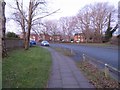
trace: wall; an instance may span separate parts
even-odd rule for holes
[[[6,38],[5,40],[6,48],[9,50],[19,48],[23,48],[24,43],[23,40],[24,39],[12,39]]]

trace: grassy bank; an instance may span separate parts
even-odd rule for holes
[[[89,45],[94,46],[107,47],[117,47],[117,45],[115,45],[108,43],[80,43],[80,45]]]
[[[3,59],[2,66],[2,72],[3,70],[2,74],[3,82],[2,80],[3,88],[42,88],[46,87],[47,81],[48,79],[51,66],[51,57],[50,53],[46,50],[42,48],[38,47],[34,47],[30,48],[28,51],[22,50],[17,50],[10,52],[9,57]]]
[[[78,63],[77,64],[78,68],[80,69],[92,84],[97,88],[116,88],[120,87],[120,85],[117,81],[113,79],[109,76],[110,77],[105,77],[105,73],[104,72],[99,70],[98,68],[91,64],[87,61],[82,61]]]
[[[72,50],[63,48],[56,48],[58,47],[54,48],[55,50],[61,53],[66,56],[70,56],[70,57],[74,55],[74,52]]]

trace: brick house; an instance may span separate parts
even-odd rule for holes
[[[34,40],[38,42],[44,40],[51,41],[52,39],[52,37],[48,34],[38,34],[40,35],[32,33],[30,35],[30,40]],[[19,36],[22,40],[23,38],[23,34],[22,32]]]
[[[61,41],[61,35],[53,35],[52,37],[52,41],[59,42]]]
[[[39,35],[40,37],[39,41],[45,40],[50,41],[52,40],[52,36],[51,36],[48,34],[41,34]]]
[[[23,33],[22,33],[18,35],[22,40],[23,38]]]
[[[39,36],[36,34],[30,34],[30,40],[33,40],[38,42],[39,40]]]
[[[39,41],[39,36],[37,34],[31,33],[30,36],[30,40]],[[19,36],[22,40],[23,38],[23,34],[22,32]]]
[[[85,37],[83,33],[76,33],[74,36],[74,42],[85,42]]]
[[[70,42],[71,41],[71,37],[67,35],[63,36],[62,37],[63,42]]]

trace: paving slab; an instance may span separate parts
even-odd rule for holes
[[[90,83],[89,82],[80,71],[76,66],[75,62],[69,57],[65,56],[62,54],[58,52],[51,48],[46,48],[51,52],[53,65],[51,69],[52,69],[51,71],[50,78],[48,82],[48,88],[94,88],[94,86]]]

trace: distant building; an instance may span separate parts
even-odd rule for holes
[[[71,41],[71,37],[68,35],[64,35],[66,36],[62,36],[62,41],[65,42],[70,42]]]
[[[38,42],[39,40],[39,36],[37,34],[31,33],[30,36],[30,40],[33,40]],[[22,32],[19,36],[22,40],[24,37]]]
[[[42,34],[38,35],[40,36],[39,40],[41,41],[44,40],[51,41],[52,40],[52,36],[51,36],[48,34]]]
[[[45,40],[50,41],[52,40],[52,36],[51,36],[48,34],[38,34],[40,35],[32,33],[30,35],[30,40],[34,40],[38,42],[41,41]],[[23,34],[22,32],[19,36],[22,40],[23,38]]]
[[[74,36],[74,42],[85,42],[85,37],[83,33],[76,33]]]
[[[63,41],[66,42],[70,42],[71,38],[71,37],[67,35],[63,37],[64,36],[58,35],[52,35],[52,36],[48,34],[38,34],[40,35],[32,33],[30,35],[30,40],[34,40],[38,42],[40,42],[44,40],[50,41],[59,42]],[[22,40],[23,38],[23,34],[22,32],[19,36]]]
[[[30,34],[30,40],[33,40],[38,42],[40,39],[38,35],[36,34]]]
[[[61,35],[53,35],[52,37],[52,41],[59,42],[61,41]]]
[[[24,35],[23,37],[23,33],[21,33],[17,36],[19,36],[19,38],[23,39]]]

